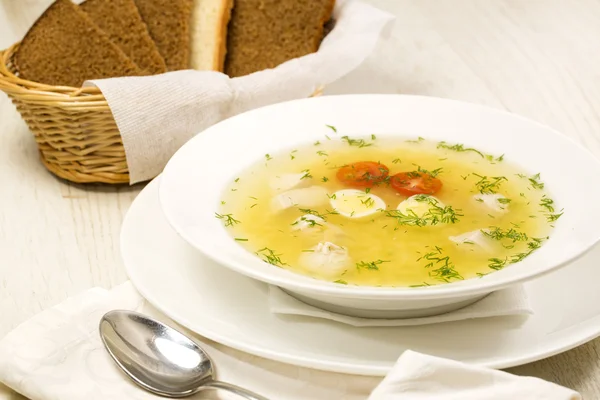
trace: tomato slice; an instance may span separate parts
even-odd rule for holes
[[[420,194],[433,194],[439,191],[442,187],[442,181],[439,179],[434,177],[427,173],[415,171],[410,172],[404,172],[396,174],[390,178],[390,184],[396,191],[404,195],[409,196]]]
[[[364,161],[349,164],[344,166],[339,169],[336,175],[337,179],[347,185],[359,187],[371,187],[385,181],[389,174],[389,168],[378,162]]]

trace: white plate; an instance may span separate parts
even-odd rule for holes
[[[128,274],[135,286],[148,301],[175,321],[208,338],[234,348],[267,358],[310,368],[365,375],[386,375],[402,350],[409,349],[495,368],[504,368],[531,362],[572,348],[600,335],[600,292],[597,288],[600,272],[596,260],[600,258],[599,246],[573,264],[526,284],[535,314],[521,324],[514,318],[494,318],[412,327],[370,328],[354,328],[338,323],[308,318],[285,318],[271,314],[267,307],[267,285],[215,264],[189,245],[172,230],[162,214],[158,200],[158,179],[146,187],[133,203],[124,221],[121,236],[121,251]]]

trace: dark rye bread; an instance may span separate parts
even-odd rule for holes
[[[108,34],[109,38],[123,50],[126,55],[141,69],[151,74],[158,74],[166,72],[166,64],[149,34],[146,26],[141,17],[135,4],[134,0],[87,0],[80,5],[81,9],[89,15],[98,27]]]
[[[280,64],[291,59],[309,54],[317,51],[324,34],[324,24],[330,20],[335,0],[236,0],[228,27],[227,50],[225,73],[232,77],[242,76],[258,71],[275,67]]]
[[[141,71],[137,67],[118,46],[113,43],[103,31],[98,28],[88,16],[69,0],[56,0],[34,24],[23,39],[15,56],[16,66],[22,78],[44,84],[80,87],[85,80],[124,76],[140,75]]]
[[[169,71],[181,70],[189,68],[190,49],[190,22],[193,0],[135,0],[136,5],[142,18],[147,26],[150,34],[164,60]]]

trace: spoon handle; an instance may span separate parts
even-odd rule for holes
[[[248,400],[268,400],[267,398],[257,394],[248,390],[232,384],[224,382],[218,381],[211,381],[204,384],[203,385],[204,388],[208,388],[219,389],[225,390],[235,394]]]

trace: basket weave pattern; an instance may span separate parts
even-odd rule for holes
[[[61,178],[78,183],[91,183],[96,182],[112,184],[129,183],[129,176],[125,153],[120,134],[107,102],[97,87],[81,88],[45,85],[19,78],[13,59],[19,43],[0,53],[0,89],[8,95],[34,135],[39,148],[41,159],[47,169]]]

